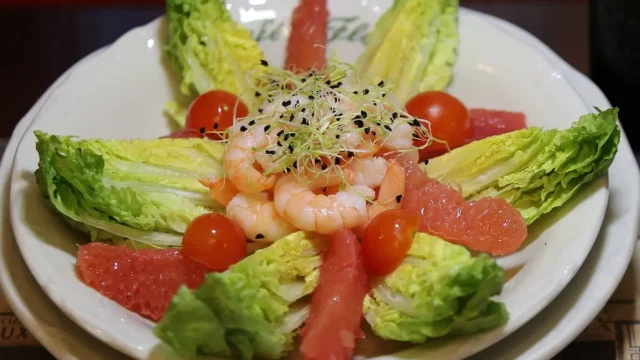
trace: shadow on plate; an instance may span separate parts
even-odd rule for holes
[[[77,253],[79,244],[83,244],[88,242],[88,235],[85,235],[73,229],[64,219],[61,214],[57,213],[51,204],[45,200],[39,190],[33,173],[24,171],[21,175],[21,180],[27,184],[22,190],[22,194],[24,206],[22,220],[37,237],[41,241],[49,245],[65,252],[75,258]]]

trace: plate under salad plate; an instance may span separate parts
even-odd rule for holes
[[[151,333],[151,324],[117,306],[81,284],[74,276],[73,268],[76,240],[81,240],[44,207],[29,175],[35,168],[36,157],[31,131],[36,128],[52,132],[74,134],[87,137],[154,137],[166,131],[159,113],[162,104],[172,96],[172,88],[162,68],[158,47],[161,22],[157,21],[133,30],[100,55],[84,61],[52,93],[33,124],[27,131],[17,151],[11,188],[12,223],[19,245],[27,264],[38,282],[57,305],[91,334],[134,357],[146,358],[156,342]],[[580,115],[590,110],[565,79],[568,75],[575,79],[573,86],[584,89],[589,104],[607,107],[606,99],[587,82],[530,35],[506,23],[469,11],[461,11],[461,29],[462,43],[452,91],[470,106],[510,108],[527,112],[532,124],[548,127],[566,127]],[[526,263],[524,267],[507,285],[502,296],[513,316],[505,328],[455,341],[436,348],[409,350],[414,357],[428,355],[450,358],[466,356],[498,340],[522,325],[551,301],[573,276],[588,253],[599,229],[607,199],[607,190],[603,181],[587,189],[564,211],[550,217],[535,242],[518,255],[502,261],[508,269]],[[600,307],[615,288],[629,261],[637,227],[637,202],[638,184],[637,167],[625,140],[611,172],[620,171],[621,185],[630,185],[623,196],[611,197],[627,209],[608,220],[621,234],[605,227],[607,239],[602,248],[615,240],[619,252],[613,263],[621,266],[608,269],[609,282],[600,282]],[[364,2],[359,6],[331,7],[334,17],[369,14],[369,24],[376,18],[376,7]],[[346,61],[363,46],[351,37],[336,40],[338,54],[344,53]],[[277,62],[281,53],[274,50],[285,41],[269,36],[265,45],[268,61]],[[540,349],[554,349],[569,341],[581,328],[567,329],[564,337],[548,340],[554,344]],[[583,305],[577,316],[585,326],[600,308]],[[264,23],[258,21],[247,25],[259,32]],[[9,295],[11,301],[21,309],[19,297]],[[79,89],[96,88],[97,97]],[[18,314],[31,320],[29,312],[17,310]],[[277,21],[287,22],[286,15],[279,16],[275,12]],[[277,3],[284,8],[293,5],[292,1]],[[24,322],[39,329],[37,320]],[[2,271],[3,284],[12,283]],[[495,56],[494,47],[507,55]],[[9,144],[7,158],[16,144]],[[111,100],[102,104],[97,103],[98,98]],[[235,11],[237,17],[242,18],[242,11]],[[522,68],[530,73],[522,77]],[[610,231],[619,237],[609,238]],[[242,3],[234,0],[232,6]],[[133,117],[140,122],[131,123]]]

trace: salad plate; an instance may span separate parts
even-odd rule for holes
[[[159,49],[163,22],[158,21],[130,32],[99,56],[82,64],[72,72],[66,82],[54,91],[34,122],[26,132],[16,153],[11,189],[12,223],[20,249],[31,272],[47,294],[63,311],[90,333],[112,346],[136,358],[148,358],[158,342],[153,336],[151,323],[123,309],[85,286],[76,278],[74,269],[76,244],[82,242],[81,238],[50,212],[39,196],[32,175],[38,163],[32,131],[36,129],[85,137],[119,138],[128,137],[153,138],[164,134],[168,129],[158,110],[162,104],[175,98],[175,86],[167,76]],[[581,115],[591,111],[565,79],[563,73],[538,52],[491,26],[485,19],[471,12],[462,11],[460,60],[456,66],[450,91],[471,106],[493,107],[526,111],[531,124],[551,128],[566,128]],[[598,181],[583,189],[580,194],[562,209],[545,218],[542,225],[531,231],[535,240],[521,252],[499,261],[508,270],[521,269],[508,282],[500,297],[511,313],[511,321],[504,327],[468,338],[457,339],[436,347],[407,349],[401,356],[419,358],[427,355],[454,358],[467,356],[499,340],[525,323],[554,298],[573,276],[587,255],[599,230],[607,203],[608,193],[605,181]],[[347,61],[361,50],[351,36],[336,40],[334,49]],[[273,63],[281,62],[283,41],[269,35],[265,44],[267,59]],[[348,14],[370,13],[372,21],[385,4],[375,5],[363,2],[359,7],[331,7]],[[264,17],[256,20],[255,13],[264,13],[265,9],[245,7],[254,11],[253,21],[245,20],[246,25],[258,33],[264,30]],[[488,37],[494,47],[512,55],[499,57],[483,43]],[[243,21],[241,2],[231,2],[239,8],[234,14]],[[102,84],[92,93],[81,91],[92,84]],[[288,18],[274,9],[276,19],[286,22]],[[521,77],[523,69],[530,70],[531,76]],[[291,8],[287,2],[282,9]],[[382,355],[388,351],[377,349]]]

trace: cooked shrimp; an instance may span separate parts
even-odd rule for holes
[[[383,147],[387,149],[400,150],[405,150],[414,149],[413,141],[414,127],[408,123],[404,122],[397,122],[392,125],[392,131],[389,133],[384,142]]]
[[[274,203],[268,199],[267,193],[250,194],[238,193],[228,204],[226,210],[228,217],[238,223],[248,238],[258,242],[273,242],[283,237],[296,231],[297,230],[275,211]]]
[[[400,207],[400,203],[405,191],[405,172],[404,167],[394,160],[390,160],[386,162],[387,165],[384,176],[381,182],[375,202],[367,206],[367,220],[353,231],[359,236],[363,234],[364,230],[371,220],[381,213],[387,210],[396,209]]]
[[[239,193],[238,189],[235,187],[231,181],[227,181],[223,177],[218,179],[202,179],[198,181],[202,184],[210,189],[210,196],[217,202],[225,206],[227,206],[232,199]]]
[[[381,157],[371,157],[363,159],[355,158],[345,167],[353,172],[353,185],[364,185],[370,188],[376,188],[380,186],[382,182],[388,167],[387,160]]]
[[[276,210],[289,222],[300,230],[316,232],[322,234],[330,234],[342,228],[350,229],[361,225],[366,219],[366,198],[357,192],[363,192],[367,189],[352,187],[345,191],[340,191],[333,195],[318,194],[314,192],[324,187],[337,184],[340,180],[337,175],[330,175],[311,181],[304,181],[292,174],[287,174],[278,180],[274,190],[274,202]],[[348,177],[351,177],[348,170],[344,170]],[[372,195],[373,191],[367,194]]]
[[[248,119],[239,122],[235,124],[232,130],[233,134],[229,142],[227,143],[224,158],[224,168],[227,176],[239,191],[246,193],[253,194],[262,192],[273,187],[276,180],[276,175],[264,175],[263,171],[257,162],[257,156],[258,152],[254,149],[260,149],[269,145],[269,137],[265,134],[263,126],[248,126]]]
[[[419,154],[413,144],[413,135],[415,130],[409,123],[395,123],[392,128],[392,130],[384,141],[378,154],[388,159],[397,159],[401,163],[409,161],[415,163],[419,162]]]
[[[273,170],[273,169],[276,164],[274,160],[283,155],[286,148],[279,146],[272,146],[278,143],[278,133],[284,128],[278,127],[272,127],[271,130],[264,136],[267,136],[269,149],[271,152],[270,154],[263,151],[256,154],[256,160],[262,169],[266,172]]]

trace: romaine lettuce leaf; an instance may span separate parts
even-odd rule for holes
[[[617,125],[617,107],[608,110],[582,116],[571,128],[564,130],[544,130],[534,127],[476,141],[431,160],[424,168],[428,175],[440,181],[460,186],[466,199],[473,200],[488,196],[503,198],[520,211],[526,223],[531,224],[542,215],[563,204],[571,198],[581,186],[605,174],[616,154],[620,136],[620,130]]]
[[[209,197],[207,189],[197,181],[202,177],[218,176],[222,174],[222,157],[224,149],[222,144],[204,139],[112,140],[75,140],[71,137],[50,135],[36,130],[39,166],[36,172],[36,179],[42,193],[53,205],[76,228],[91,234],[93,240],[107,240],[124,241],[128,239],[152,245],[167,246],[181,245],[181,235],[192,219],[202,214],[224,209]]]
[[[357,67],[363,75],[376,80],[383,80],[394,85],[393,93],[402,105],[417,93],[429,90],[443,90],[449,83],[452,76],[452,68],[457,56],[456,52],[459,41],[457,24],[458,8],[458,0],[395,0],[391,8],[386,11],[378,21],[367,41],[367,47],[357,61]]]
[[[181,91],[189,96],[194,88],[198,94],[213,90],[224,90],[237,95],[252,109],[259,102],[247,81],[248,71],[254,67],[258,72],[260,63],[264,56],[256,41],[252,37],[250,31],[232,19],[224,0],[167,0],[166,15],[168,26],[168,35],[165,48],[173,66],[181,75]]]
[[[430,339],[452,334],[467,334],[499,326],[508,321],[508,313],[504,305],[489,299],[494,295],[499,294],[504,283],[504,270],[485,254],[475,257],[462,246],[449,243],[437,237],[422,233],[414,235],[413,243],[404,261],[394,272],[378,281],[371,295],[366,296],[363,308],[365,315],[375,334],[385,339],[422,343]]]
[[[236,355],[244,359],[256,358],[277,359],[292,347],[292,343],[295,332],[307,318],[309,310],[305,296],[311,293],[317,284],[322,259],[321,254],[325,245],[322,241],[316,240],[309,233],[297,232],[283,238],[232,266],[225,273],[212,273],[207,275],[206,280],[191,296],[194,300],[206,305],[215,315],[225,330],[225,336],[228,346],[235,350]],[[181,307],[179,303],[175,302],[158,326],[156,333],[162,340],[175,349],[197,349],[206,354],[216,354],[216,351],[209,351],[203,347],[207,339],[195,334],[189,339],[181,339],[166,335],[178,332],[185,326],[182,322],[190,319],[176,315],[188,311],[191,304]]]

